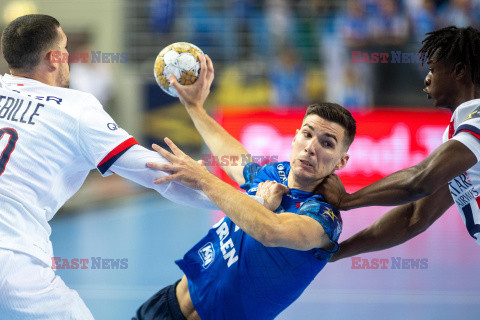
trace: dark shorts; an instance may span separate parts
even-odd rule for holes
[[[161,290],[154,295],[141,306],[137,311],[136,316],[131,320],[186,320],[181,311],[178,301],[176,297],[176,287],[180,281],[179,279],[175,284],[166,287]]]

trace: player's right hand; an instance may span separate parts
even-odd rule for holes
[[[189,85],[181,85],[177,80],[173,74],[169,75],[170,84],[175,88],[178,93],[180,101],[188,110],[192,108],[202,108],[204,103],[210,92],[210,88],[214,78],[214,70],[212,61],[208,55],[199,55],[200,62],[201,66],[200,73],[197,80],[193,84]]]
[[[332,205],[338,210],[344,209],[342,205],[342,199],[348,195],[343,184],[338,175],[332,174],[326,177],[325,177],[323,181],[317,186],[315,190],[315,194],[319,194],[323,196],[326,202]]]
[[[262,182],[258,184],[257,189],[256,196],[264,198],[264,205],[268,210],[274,211],[280,206],[282,199],[283,195],[289,193],[289,188],[282,184],[278,183],[274,181],[265,181],[267,182]]]

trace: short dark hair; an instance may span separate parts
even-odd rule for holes
[[[427,37],[422,41],[422,47],[419,51],[420,55],[427,59],[431,59],[435,62],[439,61],[443,61],[452,66],[452,71],[457,63],[463,63],[471,75],[471,79],[475,86],[480,85],[480,32],[476,29],[472,27],[462,28],[458,28],[454,26],[449,26],[426,34]]]
[[[345,138],[344,140],[347,150],[355,138],[356,130],[356,122],[351,113],[345,108],[338,104],[334,103],[323,102],[309,105],[305,114],[304,119],[309,115],[314,114],[328,121],[334,122],[340,124],[345,130]]]
[[[52,47],[54,43],[59,37],[58,28],[60,24],[56,19],[48,15],[36,14],[32,14],[19,17],[6,26],[2,34],[1,42],[3,55],[10,69],[26,71],[32,71],[40,62],[42,53]]]

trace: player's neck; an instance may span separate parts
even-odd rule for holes
[[[31,72],[23,72],[19,70],[10,70],[10,74],[14,77],[30,79],[52,86],[55,86],[56,81],[55,80],[54,74],[42,72],[37,69],[35,71]]]
[[[452,112],[453,113],[461,104],[471,100],[478,99],[480,98],[480,88],[475,87],[472,83],[472,86],[464,87],[460,90],[459,89],[459,94],[457,95],[455,100],[449,108]]]
[[[290,170],[288,177],[288,182],[287,180],[288,185],[287,185],[289,189],[297,189],[303,191],[309,192],[313,192],[315,189],[316,184],[303,182],[303,180],[301,184],[295,177],[292,172],[292,170]]]

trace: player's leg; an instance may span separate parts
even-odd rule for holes
[[[89,320],[94,319],[91,313],[76,291],[68,288],[60,277],[56,275],[52,269],[43,262],[31,256],[21,253],[8,250],[0,249],[0,318],[15,320],[19,319],[54,320],[76,319],[81,320]]]
[[[137,310],[136,317],[131,320],[186,320],[181,311],[176,295],[176,288],[180,280],[179,280],[174,284],[166,287],[161,290],[154,295],[148,300]]]

